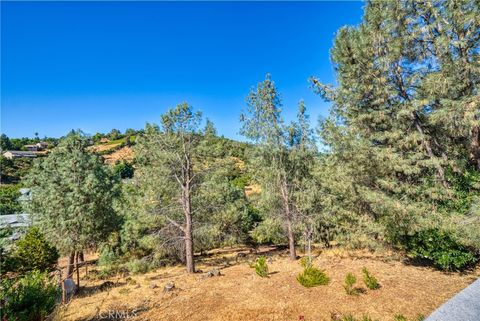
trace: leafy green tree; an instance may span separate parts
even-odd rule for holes
[[[267,74],[266,80],[258,84],[257,88],[252,89],[247,99],[247,110],[241,117],[242,126],[241,133],[254,142],[256,146],[251,164],[256,178],[260,183],[262,188],[262,200],[264,207],[276,218],[274,221],[284,220],[287,234],[291,259],[296,259],[295,238],[294,226],[300,214],[300,208],[299,203],[301,198],[299,193],[302,189],[303,179],[309,175],[309,171],[312,143],[312,138],[303,102],[299,103],[298,121],[286,126],[281,116],[281,100],[274,83]]]
[[[0,137],[0,151],[3,152],[7,150],[12,150],[13,148],[13,146],[8,136],[4,134],[1,134]]]
[[[103,164],[101,159],[87,150],[88,141],[79,131],[68,134],[46,158],[37,160],[25,180],[25,186],[30,186],[32,193],[32,200],[26,204],[27,209],[44,234],[46,239],[57,247],[62,255],[70,254],[70,267],[76,253],[95,248],[108,237],[110,231],[116,229],[117,216],[113,208],[113,204],[118,194],[118,177],[107,167]]]
[[[120,130],[116,129],[112,129],[108,135],[108,138],[111,140],[116,140],[120,138],[121,134]]]

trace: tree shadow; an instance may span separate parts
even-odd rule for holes
[[[91,286],[81,286],[79,290],[75,296],[79,298],[86,297],[90,296],[96,293],[105,291],[110,289],[113,288],[119,287],[128,284],[125,282],[116,282],[106,281],[102,283],[97,285]]]

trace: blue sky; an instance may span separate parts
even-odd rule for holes
[[[363,2],[81,2],[1,2],[1,131],[11,137],[33,136],[36,131],[41,136],[62,136],[72,129],[82,129],[85,133],[106,132],[112,129],[143,128],[146,122],[158,122],[160,113],[185,100],[214,122],[219,133],[232,138],[239,138],[239,116],[250,88],[270,73],[282,94],[286,119],[290,120],[295,115],[297,102],[304,98],[313,122],[328,113],[328,105],[312,92],[307,81],[313,74],[325,82],[334,83],[334,74],[329,55],[335,33],[341,26],[359,24],[362,14]]]

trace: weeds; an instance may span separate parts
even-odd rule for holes
[[[266,260],[267,259],[263,256],[260,256],[257,260],[254,267],[255,269],[256,274],[260,276],[261,277],[267,277],[269,272],[268,270],[268,266]]]
[[[363,267],[362,271],[363,273],[363,279],[365,284],[367,288],[371,290],[375,290],[380,288],[380,284],[379,284],[377,279],[372,275],[370,273],[366,267]]]

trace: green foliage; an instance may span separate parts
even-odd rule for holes
[[[370,273],[366,267],[363,267],[362,271],[363,275],[363,280],[367,288],[371,290],[379,289],[380,288],[380,284],[379,284],[377,279],[372,275]]]
[[[0,181],[4,184],[15,184],[19,183],[22,178],[27,174],[32,165],[32,158],[24,158],[8,159],[1,155],[0,156],[0,169],[1,167],[0,176]]]
[[[134,274],[142,274],[148,272],[151,268],[151,263],[147,260],[144,258],[140,259],[135,259],[128,261],[125,265],[128,271]]]
[[[13,149],[13,145],[10,140],[8,136],[4,134],[1,134],[0,137],[0,150],[3,154],[4,151],[11,150]]]
[[[282,117],[282,102],[275,84],[267,73],[265,80],[259,83],[250,92],[247,98],[247,107],[240,117],[242,123],[241,134],[256,144],[251,154],[250,168],[253,179],[261,185],[262,191],[260,201],[261,206],[269,220],[264,222],[275,223],[281,220],[283,224],[275,226],[259,226],[259,230],[254,233],[254,237],[259,242],[270,240],[277,234],[277,226],[281,228],[288,238],[291,258],[295,259],[295,235],[294,231],[295,219],[301,215],[293,215],[294,208],[302,210],[302,214],[309,214],[307,207],[303,205],[304,200],[302,196],[304,183],[309,177],[309,170],[313,163],[313,156],[315,149],[304,102],[299,102],[297,119],[290,124],[285,124]],[[270,235],[263,233],[274,231]]]
[[[313,89],[327,101],[332,103],[331,116],[321,123],[319,131],[325,150],[325,156],[317,173],[318,189],[322,195],[320,211],[324,213],[324,217],[333,216],[327,223],[334,222],[335,237],[342,243],[355,245],[378,243],[399,244],[404,237],[429,226],[445,227],[457,223],[456,229],[461,229],[462,238],[479,250],[477,215],[473,213],[478,191],[478,179],[480,164],[478,109],[473,103],[478,97],[476,88],[478,73],[468,71],[475,69],[479,43],[474,31],[480,29],[479,8],[475,0],[468,0],[458,6],[449,5],[446,1],[432,7],[428,2],[420,3],[402,0],[398,1],[372,1],[367,3],[362,24],[345,27],[337,32],[331,56],[336,72],[338,86],[332,87],[312,78]],[[465,229],[471,221],[475,228]]]
[[[134,169],[131,163],[124,161],[122,161],[117,164],[115,164],[114,169],[114,173],[120,177],[121,179],[132,178],[134,174]]]
[[[377,321],[368,316],[369,315],[364,315],[359,319],[355,318],[352,314],[347,314],[339,318],[336,316],[332,316],[332,321]]]
[[[21,194],[19,191],[21,185],[0,185],[0,215],[21,213],[22,207],[18,200]]]
[[[48,274],[36,271],[32,271],[17,279],[3,279],[1,282],[0,301],[2,301],[2,317],[10,321],[40,321],[45,320],[48,315],[54,310],[56,299],[59,294],[59,289],[54,280],[49,278]]]
[[[91,153],[87,149],[89,142],[81,132],[71,132],[46,158],[36,160],[25,181],[25,185],[31,187],[32,195],[32,200],[26,204],[28,211],[44,233],[47,240],[54,244],[62,254],[94,248],[104,241],[118,225],[118,218],[113,208],[113,204],[119,195],[118,179],[99,157]]]
[[[25,235],[20,240],[16,242],[13,254],[16,265],[16,270],[24,272],[33,270],[46,271],[52,270],[57,264],[59,256],[57,249],[45,240],[44,234],[40,232],[39,227],[34,226],[29,228]]]
[[[254,266],[256,274],[260,276],[261,277],[268,277],[269,271],[265,256],[260,256],[256,261],[256,262]]]
[[[281,222],[278,218],[267,217],[258,223],[251,233],[253,240],[257,243],[262,244],[271,243],[276,244],[280,244],[285,243],[284,229]]]
[[[406,317],[405,316],[401,314],[398,314],[394,316],[394,321],[408,321]]]
[[[297,277],[297,281],[303,286],[308,288],[317,286],[321,285],[325,285],[329,283],[329,278],[325,273],[325,272],[317,268],[312,266],[309,266],[304,268],[303,272],[300,273]]]
[[[436,229],[427,229],[416,233],[412,236],[408,237],[406,242],[408,251],[411,256],[423,258],[430,260],[438,267],[444,270],[458,270],[467,267],[477,261],[477,259],[472,252],[459,243],[452,237],[450,233]]]
[[[358,291],[354,286],[357,281],[356,277],[351,273],[348,273],[345,278],[344,283],[345,283],[344,286],[345,290],[348,295],[357,295],[358,293]]]

